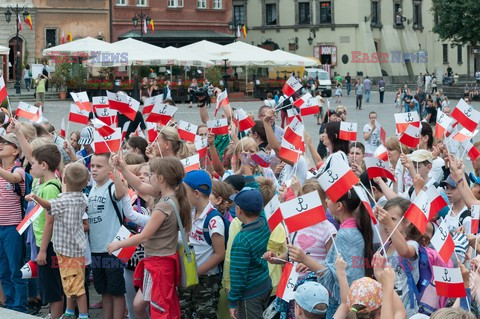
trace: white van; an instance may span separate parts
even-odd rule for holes
[[[329,73],[322,69],[314,68],[306,68],[304,71],[304,78],[308,79],[310,78],[314,79],[318,78],[319,85],[317,89],[321,91],[321,95],[325,97],[331,97],[332,95],[332,84],[330,78]]]

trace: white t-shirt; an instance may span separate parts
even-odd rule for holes
[[[378,125],[373,132],[371,134],[368,140],[365,140],[365,153],[368,154],[373,154],[377,148],[380,144],[380,131]],[[370,133],[372,130],[372,124],[368,123],[364,125],[363,133]]]
[[[192,220],[194,220],[190,234],[190,243],[193,247],[197,264],[197,266],[200,266],[208,260],[214,253],[213,246],[208,244],[205,239],[203,232],[203,227],[207,214],[211,212],[214,208],[210,202],[205,208],[199,218],[195,219],[196,210],[194,208],[192,211]],[[214,216],[210,221],[208,226],[210,238],[212,238],[213,234],[218,234],[225,237],[225,227],[223,219],[219,216]],[[209,275],[214,275],[219,273],[219,267],[214,267],[204,274]]]
[[[293,173],[294,167],[296,164],[296,168],[295,175],[299,181],[300,185],[303,185],[307,178],[308,168],[308,164],[304,156],[300,156],[298,162],[293,165],[294,166],[286,164],[280,173],[278,177],[278,185],[280,186],[285,182],[293,177]]]
[[[454,231],[462,225],[465,229],[466,234],[469,234],[471,229],[471,214],[463,220],[462,224],[460,224],[460,218],[461,214],[468,208],[465,205],[455,216],[453,212],[454,211],[449,211],[445,218],[448,229],[453,235]]]

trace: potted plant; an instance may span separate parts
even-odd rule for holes
[[[69,63],[64,62],[56,65],[55,72],[53,76],[52,77],[52,82],[56,85],[57,89],[59,92],[59,97],[61,100],[65,100],[67,95],[67,81],[69,80],[71,71],[71,64]]]

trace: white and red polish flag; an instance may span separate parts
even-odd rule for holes
[[[304,142],[303,143],[304,130],[304,126],[302,122],[298,121],[298,119],[294,118],[290,124],[285,128],[285,131],[283,137],[287,142],[291,144],[297,149],[303,151],[305,151]]]
[[[479,230],[480,216],[480,205],[472,205],[471,208],[472,219],[471,226],[471,233],[474,234],[478,234]]]
[[[380,144],[375,151],[373,155],[375,157],[384,161],[388,161],[388,151],[386,147],[382,144]]]
[[[302,85],[295,77],[291,76],[290,77],[285,83],[282,89],[282,91],[285,95],[289,97],[292,95],[302,87]]]
[[[456,133],[452,138],[462,143],[466,141],[467,140],[471,139],[480,131],[478,130],[473,131],[475,132],[471,132],[465,128],[460,129],[462,130],[456,132]]]
[[[207,139],[197,135],[195,137],[194,144],[197,151],[197,152],[201,158],[205,157],[207,153],[207,146],[208,148]]]
[[[284,221],[289,233],[293,233],[300,230],[326,220],[326,215],[321,200],[317,191],[314,191],[290,200],[280,204],[280,206]]]
[[[280,206],[278,195],[276,195],[267,203],[269,204],[265,205],[264,210],[267,220],[267,222],[271,232],[273,232],[276,227],[282,222],[283,218],[282,212]]]
[[[476,110],[465,102],[462,98],[457,104],[453,111],[451,112],[451,116],[461,124],[465,128],[471,132],[475,131],[480,120],[480,112]]]
[[[400,133],[404,133],[410,125],[412,125],[416,127],[420,127],[420,119],[418,113],[414,111],[415,112],[410,112],[400,113],[394,114],[397,132]]]
[[[448,268],[436,266],[433,266],[433,272],[435,284],[436,291],[438,296],[453,298],[462,298],[466,297],[466,291],[462,275],[460,268]]]
[[[189,141],[193,143],[195,142],[196,133],[198,129],[198,126],[182,120],[180,120],[177,127],[178,133],[180,138],[186,141]]]
[[[420,140],[420,127],[417,127],[413,125],[409,125],[402,135],[400,136],[399,141],[403,144],[411,148],[417,148],[418,145]]]
[[[38,107],[28,104],[24,102],[20,101],[18,107],[16,111],[16,117],[21,117],[29,120],[34,122],[39,119],[38,111],[39,111]]]
[[[216,117],[217,113],[220,108],[221,107],[229,105],[229,102],[227,90],[225,89],[224,91],[218,94],[217,99],[216,107],[214,113],[214,117]]]
[[[136,246],[127,246],[129,247],[124,247],[120,249],[113,252],[114,253],[111,253],[119,259],[125,262],[129,260],[132,256],[136,249]],[[122,225],[113,240],[113,242],[117,242],[125,240],[134,235],[123,225]]]
[[[142,111],[142,114],[149,114],[152,112],[153,108],[156,103],[161,103],[163,100],[163,94],[158,95],[154,96],[145,99]]]
[[[296,270],[296,265],[292,263],[287,262],[284,267],[282,273],[277,289],[276,296],[288,302],[295,299],[294,293],[294,289],[298,280],[299,274]]]
[[[376,177],[384,177],[389,179],[394,182],[395,182],[395,177],[391,170],[390,164],[388,161],[384,161],[378,158],[374,157],[365,157],[364,160],[367,171],[368,177],[370,179],[372,179]]]
[[[17,231],[21,236],[25,230],[34,222],[44,211],[44,209],[38,204],[36,204],[32,210],[25,216],[21,222],[16,228]]]
[[[132,121],[135,119],[140,103],[134,99],[125,94],[114,93],[107,90],[107,95],[110,107],[112,109],[116,110],[127,117]]]
[[[352,186],[357,184],[359,180],[346,161],[340,151],[331,155],[327,162],[322,166],[320,175],[317,179],[322,188],[333,202],[335,202],[352,188]]]
[[[447,263],[454,252],[455,244],[451,235],[448,229],[448,226],[445,219],[439,226],[431,240],[431,243],[433,247],[439,254],[445,263]]]
[[[36,262],[31,260],[29,260],[20,270],[22,274],[22,279],[30,279],[37,278],[38,276],[38,266]]]
[[[121,132],[121,128],[115,128],[114,133],[108,136],[102,136],[96,129],[94,132],[94,142],[95,154],[100,154],[105,153],[116,152],[120,150],[121,140],[122,135]]]
[[[295,146],[291,144],[283,138],[281,142],[281,147],[279,153],[279,158],[288,160],[289,161],[293,163],[295,163],[298,161],[301,154],[301,151],[296,148]]]
[[[480,151],[468,140],[467,140],[463,143],[463,147],[464,147],[466,151],[468,156],[472,162],[476,160],[480,155]]]
[[[94,118],[92,121],[93,124],[95,129],[97,130],[99,134],[105,137],[106,136],[108,136],[114,133],[115,131],[115,129],[111,127],[97,118]]]
[[[380,138],[381,144],[385,145],[386,141],[386,132],[382,125],[377,121],[375,121],[376,123],[376,127],[378,127],[380,132]]]
[[[227,118],[223,118],[219,119],[216,119],[207,121],[207,126],[210,131],[215,135],[223,135],[228,134],[228,122]]]
[[[247,113],[241,108],[234,111],[234,117],[236,120],[239,131],[244,131],[249,129],[253,127],[255,124],[254,120],[249,116],[248,117]]]
[[[343,122],[343,120],[340,124],[340,128],[339,139],[349,141],[353,141],[353,142],[357,140],[357,123]]]
[[[320,112],[320,108],[317,99],[312,97],[313,98],[308,99],[300,108],[300,114],[301,116],[305,116],[317,114]]]
[[[148,122],[146,122],[147,132],[148,141],[151,143],[153,143],[156,139],[158,135],[157,126],[157,124]]]
[[[439,211],[448,205],[448,204],[442,196],[438,191],[436,187],[432,184],[427,188],[426,192],[428,200],[430,204],[429,211],[429,221],[436,217]]]
[[[81,124],[88,124],[89,118],[89,112],[82,110],[75,104],[71,104],[70,109],[69,117],[69,121]]]
[[[106,96],[94,96],[96,97],[92,97],[92,104],[93,110],[96,114],[100,113],[96,110],[99,108],[109,108],[109,104],[108,99]]]
[[[294,108],[287,110],[287,115],[286,124],[289,125],[294,118],[297,118],[300,122],[304,122],[303,121],[297,110]]]
[[[373,212],[373,210],[369,200],[368,196],[366,192],[362,187],[358,186],[353,186],[353,188],[366,209],[373,223],[376,225],[378,221],[377,220]]]
[[[3,76],[0,76],[0,104],[5,100],[8,95],[7,92],[7,88],[5,84]]]
[[[181,160],[180,160],[184,167],[185,173],[187,173],[194,170],[199,170],[200,168],[200,158],[198,153],[194,155]]]
[[[126,136],[127,131],[131,123],[131,121],[126,121],[121,129],[121,139],[124,140]]]
[[[66,136],[65,120],[65,118],[62,118],[61,126],[60,135],[59,133],[60,137],[61,137],[65,138]]]
[[[443,140],[445,133],[454,120],[448,116],[440,110],[437,110],[437,115],[435,129],[435,135],[438,139]]]
[[[313,98],[313,96],[309,93],[305,93],[304,95],[299,98],[295,101],[294,100],[293,105],[299,108],[311,98]]]
[[[70,94],[75,103],[79,108],[79,109],[84,110],[90,113],[93,109],[87,94],[84,90],[83,92],[70,92]]]
[[[164,125],[167,125],[168,123],[172,118],[178,109],[177,107],[166,104],[158,103],[156,103],[151,112],[148,116],[145,121],[146,122],[160,123]]]
[[[423,234],[425,233],[427,225],[429,219],[430,201],[426,192],[421,191],[417,196],[406,212],[404,216],[407,219],[413,224],[414,224],[419,231]]]
[[[259,153],[251,154],[251,159],[257,164],[262,167],[267,168],[270,166],[269,155],[262,151],[257,152]]]

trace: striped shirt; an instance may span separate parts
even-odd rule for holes
[[[14,191],[14,184],[8,182],[4,179],[0,177],[0,226],[18,225],[21,222],[22,218],[21,202],[20,198]],[[17,167],[14,172],[19,173],[22,177],[23,181],[19,184],[23,195],[25,191],[25,172],[23,168]],[[10,168],[6,169],[10,173],[14,166],[13,164]]]
[[[267,246],[270,235],[270,231],[263,212],[256,221],[242,225],[242,229],[235,238],[232,245],[230,261],[230,271],[231,287],[228,295],[228,299],[230,303],[230,308],[237,308],[239,300],[245,300],[253,298],[262,294],[271,289],[272,286],[268,268],[267,261],[263,259],[263,255],[267,250]]]

